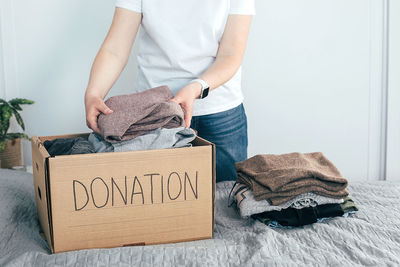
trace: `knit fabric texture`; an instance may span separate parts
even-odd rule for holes
[[[173,98],[173,94],[167,86],[160,86],[137,93],[115,96],[111,97],[104,102],[114,112],[110,114],[105,114],[101,113],[98,118],[98,126],[101,131],[102,138],[111,143],[116,143],[122,141],[129,140],[161,127],[166,128],[174,128],[184,126],[184,113],[180,105],[174,102],[168,102],[169,99]]]
[[[52,157],[60,155],[86,154],[87,153],[95,153],[94,147],[85,139],[81,137],[74,138],[59,138],[52,140],[47,140],[43,143],[50,156]]]
[[[114,148],[112,144],[104,140],[101,136],[94,132],[93,132],[89,134],[88,139],[88,140],[94,148],[96,153],[114,152]]]
[[[256,155],[242,162],[235,163],[238,177],[237,181],[246,185],[253,191],[255,200],[259,201],[266,199],[273,205],[278,205],[288,201],[302,193],[313,192],[323,196],[341,199],[346,197],[349,193],[346,189],[348,182],[340,173],[336,167],[320,152],[308,153],[301,153],[295,152],[293,153],[277,155],[271,154]]]
[[[281,226],[301,226],[311,224],[317,222],[319,218],[325,218],[341,216],[344,214],[340,204],[326,204],[324,205],[319,205],[315,207],[308,207],[301,209],[288,208],[280,211],[271,211],[252,215],[252,218],[264,223],[268,225],[271,220],[278,222]]]
[[[164,128],[161,128],[154,130],[130,140],[112,144],[114,148],[114,152],[123,152],[128,151],[147,150],[171,148],[189,147],[193,145],[190,142],[194,140],[196,136],[194,131],[190,128],[180,127],[168,129]]]
[[[112,144],[106,141],[98,134],[93,132],[89,135],[88,140],[92,145],[95,149],[96,153],[113,152],[119,152],[143,150],[149,150],[171,148],[189,147],[193,144],[189,143],[195,139],[196,135],[193,129],[189,128],[181,127],[168,129],[164,128],[159,128],[137,137],[132,139]]]
[[[294,226],[299,226],[309,224],[316,222],[321,222],[334,217],[340,216],[347,217],[352,214],[359,210],[355,203],[350,197],[346,197],[342,203],[338,204],[331,204],[319,205],[315,207],[311,207],[300,209],[289,208],[278,211],[265,212],[251,215],[252,218],[257,220],[269,226],[276,228],[284,228]]]
[[[329,204],[339,204],[343,202],[343,199],[339,199],[322,196],[311,192],[304,193],[297,196],[290,200],[279,205],[271,205],[267,200],[255,201],[253,192],[245,184],[235,183],[230,197],[230,201],[235,204],[242,218],[247,218],[251,215],[275,210],[279,211],[283,209],[292,208],[301,209],[307,207],[314,207],[318,205]]]

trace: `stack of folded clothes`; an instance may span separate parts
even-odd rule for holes
[[[346,189],[348,182],[340,173],[336,167],[320,152],[313,153],[293,153],[278,155],[257,155],[244,161],[236,163],[237,179],[232,191],[233,200],[243,218],[251,217],[273,227],[299,226],[309,224],[333,217],[340,216],[346,216],[358,210],[353,201],[348,197],[349,193]]]
[[[162,86],[136,93],[125,95],[113,96],[106,100],[105,103],[114,112],[110,114],[100,114],[98,118],[98,126],[101,131],[101,135],[93,132],[89,135],[87,140],[81,137],[71,138],[62,138],[45,141],[44,145],[51,156],[90,153],[116,152],[186,147],[191,146],[191,141],[195,139],[196,134],[193,129],[184,127],[184,113],[180,105],[174,102],[167,102],[174,96],[167,86]]]
[[[193,129],[184,127],[184,114],[180,105],[174,102],[168,102],[169,99],[173,98],[173,94],[167,86],[161,86],[133,94],[114,96],[104,102],[114,112],[110,114],[100,114],[98,120],[98,126],[101,131],[101,136],[95,133],[89,135],[88,140],[93,146],[97,153],[108,152],[119,152],[137,150],[145,150],[182,147],[191,146],[190,142],[195,138],[195,133]]]

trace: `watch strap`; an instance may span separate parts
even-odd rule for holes
[[[209,85],[204,80],[200,79],[196,79],[192,80],[192,82],[196,82],[200,83],[202,87],[201,89],[201,93],[199,97],[199,99],[205,98],[208,95],[209,91]]]

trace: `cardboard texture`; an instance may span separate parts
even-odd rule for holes
[[[212,238],[214,222],[215,164],[215,148],[213,144],[199,137],[192,141],[193,147],[154,150],[71,155],[50,157],[43,145],[44,140],[81,136],[87,138],[89,133],[54,136],[31,137],[33,170],[37,207],[41,226],[52,253],[81,249],[166,243]]]

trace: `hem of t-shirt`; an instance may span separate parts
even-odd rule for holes
[[[128,9],[128,10],[140,13],[142,13],[141,8],[134,4],[124,3],[118,3],[118,1],[115,5],[116,7],[125,8],[123,9]]]
[[[211,109],[207,109],[195,110],[193,112],[193,116],[199,116],[212,114],[229,110],[238,106],[242,103],[243,103],[243,98],[244,97],[240,98],[235,101],[229,102],[229,104],[223,106],[219,106],[215,108]]]

